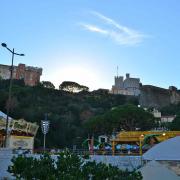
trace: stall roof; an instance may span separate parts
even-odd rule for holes
[[[0,112],[0,117],[3,117],[5,120],[7,117],[7,115],[1,111]],[[9,117],[10,120],[13,118]]]

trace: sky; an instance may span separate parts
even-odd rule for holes
[[[143,0],[25,0],[0,0],[0,39],[1,43],[5,42],[10,49],[15,48],[16,53],[24,53],[25,57],[16,56],[14,60],[14,64],[24,63],[29,66],[41,67],[44,69],[40,80],[51,81],[57,88],[64,81],[74,81],[80,84],[87,86],[92,90],[100,88],[110,89],[114,83],[114,76],[118,75],[123,76],[129,72],[131,77],[139,77],[143,85],[153,85],[166,88],[172,85],[180,88],[180,44],[180,0],[153,0],[149,1]],[[0,64],[11,64],[11,55],[5,48],[0,47]]]

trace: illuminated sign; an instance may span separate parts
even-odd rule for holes
[[[20,149],[18,148],[25,149],[33,149],[34,141],[34,137],[22,136],[10,136],[8,139],[8,147],[14,149]]]

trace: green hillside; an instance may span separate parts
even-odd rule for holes
[[[104,90],[99,90],[90,92],[86,91],[82,91],[78,93],[74,93],[61,90],[56,90],[52,88],[46,88],[41,85],[34,87],[29,87],[24,85],[23,81],[15,81],[14,79],[12,90],[12,100],[10,106],[10,116],[16,119],[24,118],[26,121],[37,122],[40,126],[40,121],[44,118],[44,114],[48,112],[48,118],[50,121],[50,128],[49,132],[47,136],[47,147],[55,148],[70,147],[74,144],[80,145],[82,140],[88,136],[88,132],[84,128],[84,124],[97,115],[102,115],[113,107],[129,103],[137,105],[138,103],[138,99],[134,97],[119,95],[113,95],[109,94]],[[0,80],[0,110],[6,113],[6,108],[7,104],[8,94],[9,80]],[[35,146],[38,147],[42,146],[42,135],[40,127],[35,141]]]

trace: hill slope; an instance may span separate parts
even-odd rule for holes
[[[50,121],[50,128],[49,132],[47,136],[47,146],[52,147],[58,147],[71,146],[78,143],[77,141],[82,142],[82,139],[88,135],[84,132],[83,127],[84,122],[90,118],[96,115],[102,114],[113,107],[124,104],[129,103],[138,105],[138,99],[134,97],[125,96],[121,95],[113,95],[100,91],[89,92],[71,93],[63,91],[45,88],[41,86],[33,87],[24,86],[23,84],[14,82],[12,90],[12,99],[10,116],[16,119],[23,118],[28,121],[36,122],[40,125],[41,120],[44,119],[44,114],[48,112],[48,118]],[[0,81],[0,110],[6,113],[6,102],[8,98],[8,87],[9,83],[5,81]],[[40,127],[39,129],[36,141],[35,140],[37,148],[42,145],[42,135]]]

